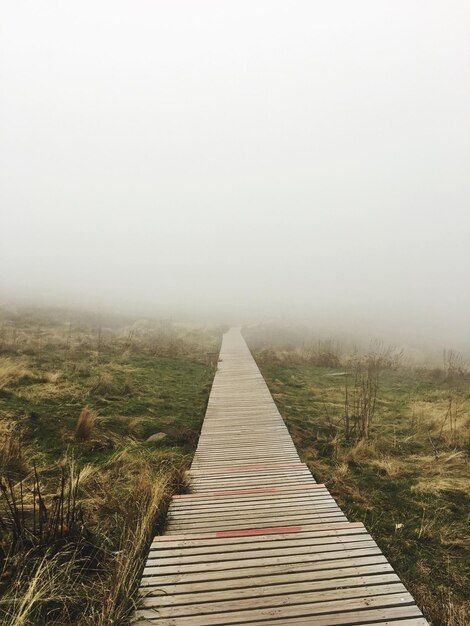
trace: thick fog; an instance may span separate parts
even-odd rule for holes
[[[2,2],[0,34],[1,280],[2,300],[192,317],[212,317],[230,321],[275,318],[308,320],[313,324],[403,333],[468,345],[470,244],[470,5],[467,0],[245,1],[84,0],[80,1]]]

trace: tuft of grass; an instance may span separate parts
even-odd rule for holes
[[[35,380],[38,378],[36,374],[26,367],[23,362],[14,360],[10,358],[0,358],[0,390],[2,390],[18,384],[24,379]]]
[[[12,420],[2,420],[0,423],[0,475],[8,473],[14,476],[20,476],[28,466],[25,460],[25,453],[31,456],[34,454],[30,449],[24,451],[21,440],[22,435],[21,430],[21,425]]]
[[[359,468],[363,466],[376,469],[379,474],[393,479],[399,476],[401,472],[401,465],[398,459],[394,457],[385,455],[378,450],[374,443],[361,439],[354,446],[345,448],[341,455],[342,461],[348,465],[354,465]]]
[[[143,471],[136,482],[133,501],[135,507],[130,507],[125,518],[118,549],[115,554],[115,564],[104,597],[104,601],[100,606],[94,621],[98,626],[123,623],[132,613],[136,606],[136,600],[142,572],[150,543],[154,535],[156,522],[158,519],[162,520],[168,504],[170,496],[175,490],[175,476],[165,472],[156,478],[150,471]],[[179,481],[183,480],[180,475]]]
[[[97,416],[96,412],[92,410],[89,406],[85,406],[80,413],[77,422],[75,432],[75,437],[77,441],[89,441],[91,438],[95,428],[97,420]]]

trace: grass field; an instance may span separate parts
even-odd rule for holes
[[[254,354],[277,404],[288,425],[301,457],[309,466],[317,480],[326,484],[351,520],[364,522],[433,625],[464,626],[470,622],[470,378],[457,358],[458,366],[428,369],[401,365],[398,358],[384,360],[378,376],[377,400],[368,440],[352,435],[347,442],[345,435],[345,388],[347,382],[350,396],[354,389],[350,358],[331,349],[332,343],[310,349],[294,344],[282,347],[269,343],[252,330],[246,333],[250,344],[257,347]],[[318,365],[327,362],[329,367]]]
[[[0,623],[10,626],[33,624],[77,624],[78,615],[83,625],[126,624],[136,597],[135,593],[150,538],[162,522],[169,499],[174,492],[185,490],[184,474],[197,441],[214,372],[214,355],[219,349],[221,329],[198,329],[166,323],[55,311],[28,310],[1,312],[0,322],[0,524]],[[149,435],[164,433],[160,441],[146,442]]]
[[[196,444],[211,385],[222,329],[200,329],[161,322],[39,310],[3,311],[0,323],[0,621],[7,626],[38,624],[65,625],[80,622],[87,626],[126,624],[131,613],[149,540],[162,524],[170,496],[185,489],[184,474]],[[371,355],[351,356],[328,342],[309,347],[295,340],[283,346],[279,332],[274,343],[255,328],[245,334],[304,461],[308,463],[317,480],[326,483],[350,519],[364,522],[433,625],[462,626],[470,624],[470,530],[470,378],[459,358],[448,358],[441,368],[406,367],[395,354],[385,351],[376,364],[377,394],[366,438],[357,429],[346,434],[345,411],[346,385],[354,414],[355,372]],[[163,432],[161,440],[148,443],[148,436]],[[373,376],[367,367],[360,375]]]

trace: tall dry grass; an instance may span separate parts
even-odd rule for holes
[[[75,432],[75,437],[77,441],[89,441],[91,438],[96,425],[97,420],[97,416],[96,412],[92,410],[89,406],[85,406],[82,410],[77,420]]]
[[[464,447],[470,443],[470,401],[462,399],[452,394],[452,390],[444,397],[435,399],[431,402],[421,401],[414,401],[411,405],[409,410],[411,426],[417,440],[433,444],[434,448]]]
[[[76,357],[86,351],[98,362],[102,355],[123,355],[127,353],[138,353],[160,356],[174,357],[191,355],[211,338],[212,350],[216,350],[224,327],[208,328],[189,325],[175,324],[168,321],[112,315],[99,315],[90,313],[41,309],[34,309],[30,311],[11,312],[0,310],[3,315],[0,326],[0,352],[11,358],[37,356],[52,347],[61,351],[63,362],[73,368]]]
[[[150,543],[157,529],[162,523],[172,493],[183,486],[182,459],[164,460],[150,451],[123,448],[103,466],[86,465],[79,471],[76,459],[66,457],[67,473],[76,490],[76,506],[81,508],[80,537],[66,531],[71,530],[66,520],[54,537],[49,533],[43,533],[41,542],[34,543],[26,541],[13,552],[6,550],[0,572],[0,622],[6,626],[34,626],[41,624],[60,626],[79,622],[85,626],[104,626],[126,624],[136,605],[139,581]],[[57,511],[61,511],[60,499],[61,489],[52,491],[43,485],[44,510],[51,506]],[[20,502],[20,487],[18,482],[15,486],[18,510],[23,510],[26,518],[30,518],[32,510],[31,491],[27,495],[23,506]],[[45,514],[51,526],[55,527],[54,516]],[[8,539],[7,524],[3,531],[3,543]],[[67,490],[62,489],[62,501],[67,503]],[[111,511],[108,519],[103,516],[103,509]],[[26,485],[22,484],[21,493],[27,494]]]
[[[7,472],[16,477],[25,473],[30,466],[28,459],[32,462],[35,457],[35,452],[29,447],[25,448],[21,442],[22,434],[20,425],[16,422],[10,419],[4,419],[0,421],[0,476]]]
[[[28,378],[32,380],[36,379],[37,375],[29,368],[25,364],[23,361],[15,361],[10,358],[0,357],[0,390],[18,382],[19,381],[24,378]]]
[[[115,557],[115,564],[104,595],[104,600],[90,625],[95,623],[99,626],[124,623],[136,606],[138,589],[143,568],[149,546],[154,534],[156,518],[161,517],[165,508],[161,504],[166,502],[171,492],[172,477],[168,474],[162,474],[156,481],[150,472],[143,472],[139,477],[135,489],[135,509],[131,509],[122,532],[119,549]]]

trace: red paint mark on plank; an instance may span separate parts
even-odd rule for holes
[[[278,527],[242,530],[224,531],[219,531],[215,533],[216,538],[228,538],[232,537],[255,536],[273,534],[281,534],[298,533],[302,531],[302,526],[291,526],[289,527]]]
[[[207,533],[199,534],[177,535],[165,535],[153,537],[153,543],[166,542],[175,542],[223,538],[215,532],[209,532]],[[350,523],[352,522],[340,522],[333,524],[320,524],[314,529],[304,529],[304,532],[314,533],[335,530],[339,530],[347,528],[363,528],[365,525],[361,522]],[[224,531],[232,533],[230,536],[241,536],[238,534],[233,534],[238,533],[254,532],[252,531]],[[274,531],[279,532],[279,529],[274,529],[271,533],[266,531],[267,529],[259,529],[264,534],[276,534]],[[260,534],[259,533],[257,528],[256,534]]]

